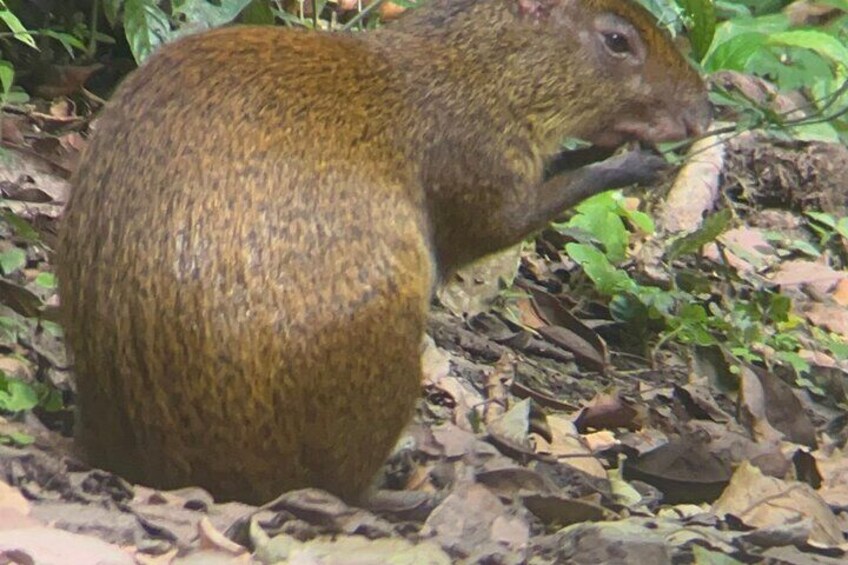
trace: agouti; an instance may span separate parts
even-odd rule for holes
[[[647,12],[629,0],[434,0],[378,30],[360,33],[310,33],[276,28],[232,27],[191,36],[163,48],[123,83],[101,115],[75,177],[56,255],[65,326],[78,380],[78,439],[91,464],[162,489],[200,484],[219,498],[262,503],[293,487],[319,486],[352,501],[365,490],[407,422],[419,393],[421,342],[433,287],[456,267],[521,240],[584,196],[640,178],[642,173],[600,163],[572,171],[555,170],[563,138],[579,137],[606,148],[634,139],[652,143],[702,132],[710,114],[703,83]]]

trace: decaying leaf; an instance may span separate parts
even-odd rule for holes
[[[807,523],[807,542],[823,547],[845,547],[845,541],[839,521],[821,497],[807,484],[764,476],[756,467],[744,462],[734,473],[729,485],[722,495],[713,505],[712,510],[719,515],[732,514],[749,526],[762,529],[788,528],[792,531],[800,523]]]

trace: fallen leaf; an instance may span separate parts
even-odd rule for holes
[[[768,477],[753,465],[745,462],[735,471],[729,485],[712,507],[712,511],[719,515],[732,514],[748,526],[760,529],[777,529],[783,527],[791,529],[801,522],[807,520],[810,525],[807,541],[821,547],[844,547],[845,542],[839,521],[824,501],[808,484]]]

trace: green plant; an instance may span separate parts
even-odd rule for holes
[[[0,40],[12,39],[34,50],[40,49],[35,38],[40,37],[57,41],[73,57],[76,51],[85,51],[85,46],[81,40],[73,34],[59,29],[43,29],[33,30],[27,29],[18,16],[11,11],[4,0],[0,0],[0,20],[9,31],[0,33]],[[6,58],[0,60],[0,104],[26,102],[29,98],[24,91],[14,85],[16,70],[14,64]]]
[[[15,413],[33,409],[38,403],[38,394],[33,386],[18,379],[9,377],[2,371],[0,371],[0,411],[11,413]]]
[[[713,241],[732,224],[733,214],[727,210],[711,215],[699,230],[675,239],[666,245],[662,263],[658,267],[665,272],[667,282],[660,286],[637,281],[621,266],[625,259],[623,252],[636,232],[650,233],[652,226],[648,217],[623,208],[623,199],[616,193],[606,193],[586,201],[577,208],[575,217],[556,228],[578,241],[566,245],[567,254],[579,264],[597,292],[607,297],[612,318],[627,328],[626,335],[634,337],[634,343],[649,344],[651,358],[660,349],[675,344],[679,347],[718,347],[740,362],[780,366],[792,370],[800,380],[811,367],[798,353],[802,346],[800,330],[810,331],[805,322],[793,313],[791,300],[758,280],[743,280],[729,268],[712,264],[706,269],[699,269],[702,248]],[[837,337],[830,337],[830,348],[845,353],[846,346]]]
[[[273,24],[278,21],[286,25],[310,28],[316,28],[322,25],[318,17],[322,12],[328,0],[307,0],[299,3],[300,8],[297,14],[290,13],[281,8],[281,3],[274,0],[218,0],[214,2],[207,0],[174,0],[167,2],[156,0],[103,0],[104,13],[112,27],[122,22],[131,51],[137,62],[141,62],[154,52],[158,46],[190,33],[221,26],[239,19],[242,23],[261,24]],[[312,16],[306,17],[304,8],[307,4],[311,8]]]
[[[837,252],[845,258],[846,252],[845,244],[848,244],[848,217],[836,218],[833,216],[825,213],[813,211],[807,211],[805,214],[809,220],[807,224],[810,229],[819,236],[819,247],[823,248],[831,246],[835,248]],[[833,243],[840,243],[835,247]]]

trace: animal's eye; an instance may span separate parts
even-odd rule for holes
[[[617,32],[609,32],[604,34],[604,41],[607,48],[615,55],[622,55],[631,52],[629,40],[625,34]]]

